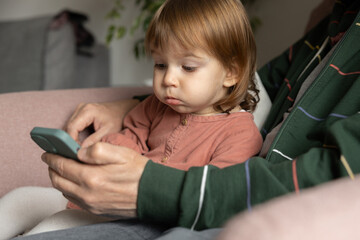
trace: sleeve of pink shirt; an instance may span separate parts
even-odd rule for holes
[[[103,137],[102,141],[110,143],[115,145],[124,146],[132,149],[142,154],[149,151],[148,147],[146,143],[149,135],[151,123],[158,110],[159,106],[159,102],[154,95],[149,97],[142,102],[138,104],[135,108],[128,113],[124,119],[123,130],[119,133],[114,133]]]
[[[228,130],[234,133],[232,135],[229,131],[229,135],[223,139],[221,143],[218,145],[211,159],[209,164],[222,168],[241,163],[258,154],[262,146],[263,141],[260,133],[258,129],[255,124],[246,124],[246,126],[241,126],[239,123],[236,127],[241,128],[237,130],[232,128]]]

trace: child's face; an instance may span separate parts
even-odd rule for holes
[[[182,48],[175,44],[170,44],[167,51],[161,51],[158,49],[152,49],[152,57],[154,61],[154,67],[153,86],[155,94],[160,101],[166,104],[179,113],[191,113],[201,115],[210,115],[216,113],[212,106],[225,96],[229,87],[235,84],[235,81],[231,75],[215,57],[209,55],[204,51],[200,49],[196,49],[191,52]]]

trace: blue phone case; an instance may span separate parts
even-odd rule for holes
[[[51,153],[57,154],[72,159],[77,160],[77,153],[81,146],[71,137],[64,130],[50,128],[34,127],[30,133],[32,139],[45,151]]]

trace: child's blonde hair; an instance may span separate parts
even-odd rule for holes
[[[167,0],[159,9],[155,15],[148,28],[145,41],[145,47],[148,54],[151,50],[151,47],[166,50],[169,40],[173,40],[181,46],[189,50],[196,48],[200,48],[220,61],[224,67],[236,74],[237,78],[237,83],[233,86],[229,88],[229,93],[222,99],[214,104],[214,109],[219,111],[228,112],[239,104],[245,110],[253,111],[258,101],[258,93],[254,81],[254,76],[256,68],[256,47],[250,23],[247,17],[246,11],[239,0]]]

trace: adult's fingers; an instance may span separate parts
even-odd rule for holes
[[[78,152],[78,158],[83,162],[90,164],[102,165],[115,164],[123,164],[133,160],[139,154],[131,149],[125,148],[127,147],[118,146],[103,142],[98,142],[88,147],[82,147]]]
[[[81,183],[81,179],[83,178],[87,168],[90,167],[71,159],[65,158],[56,154],[44,153],[41,157],[43,161],[44,162],[48,165],[50,169],[57,173],[59,176],[72,182],[79,185]],[[55,180],[58,180],[56,176]]]
[[[66,197],[76,204],[96,214],[104,214],[128,216],[136,216],[136,207],[138,186],[141,176],[146,164],[149,160],[145,157],[131,149],[100,142],[93,145],[87,148],[81,148],[78,153],[78,158],[85,163],[80,163],[57,155],[46,153],[42,156],[44,162],[49,165],[49,174],[55,188],[63,192]]]
[[[57,189],[62,192],[64,196],[69,199],[69,197],[74,200],[77,205],[78,201],[73,199],[78,199],[82,194],[83,189],[77,184],[65,178],[49,167],[49,176],[51,180],[52,184],[55,189]]]
[[[137,157],[137,155],[141,156],[140,154],[131,149],[125,147],[113,145],[108,143],[102,142],[98,142],[86,148],[85,147],[81,148],[78,153],[78,158],[82,161],[88,164],[104,165],[113,164],[124,164],[130,161]]]

